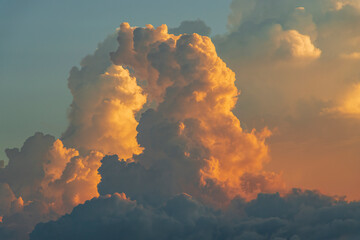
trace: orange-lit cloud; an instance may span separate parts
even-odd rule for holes
[[[80,155],[77,150],[64,147],[60,140],[56,140],[50,136],[37,133],[26,141],[21,149],[15,149],[7,150],[9,160],[9,164],[0,171],[1,180],[0,189],[0,214],[3,218],[3,226],[15,231],[14,239],[27,239],[26,235],[38,222],[53,220],[64,214],[69,213],[76,206],[90,199],[98,196],[97,185],[100,181],[100,176],[97,171],[101,164],[100,161],[104,155],[100,152],[92,151],[85,155]]]
[[[85,156],[79,156],[79,153],[74,149],[68,149],[64,147],[60,140],[56,140],[51,150],[50,148],[48,161],[44,165],[45,176],[41,186],[41,192],[52,210],[61,215],[67,213],[80,203],[84,203],[85,201],[98,196],[97,185],[100,181],[100,177],[97,171],[101,164],[100,161],[104,155],[102,153],[94,151]]]
[[[218,56],[210,38],[196,34],[175,36],[167,33],[167,28],[164,24],[156,29],[149,25],[145,28],[132,28],[127,24],[122,24],[119,31],[119,48],[111,56],[115,64],[130,67],[138,79],[146,81],[145,90],[149,97],[157,102],[157,107],[148,118],[142,116],[138,129],[139,133],[138,138],[140,145],[145,149],[143,154],[138,155],[139,163],[148,168],[154,168],[162,158],[169,159],[167,164],[178,165],[179,169],[173,169],[168,171],[179,171],[172,177],[175,184],[180,186],[178,191],[184,191],[193,194],[201,194],[193,191],[197,188],[208,187],[209,181],[221,188],[231,198],[237,195],[247,196],[262,191],[271,184],[266,184],[261,187],[257,184],[245,191],[242,187],[242,176],[246,174],[264,175],[265,182],[274,174],[263,172],[263,165],[268,159],[268,150],[264,140],[270,135],[270,131],[266,129],[258,133],[254,129],[251,133],[242,130],[239,119],[231,112],[237,101],[239,92],[235,85],[235,75]],[[168,135],[159,135],[155,132],[160,130],[160,123],[173,125],[179,130]],[[188,183],[180,183],[184,180],[180,177],[182,172],[193,172]],[[162,148],[155,147],[151,142],[172,142],[173,146],[160,145]],[[178,159],[170,148],[179,148],[183,155]],[[280,190],[283,186],[277,181],[273,181]]]
[[[107,38],[99,47],[95,53],[84,58],[81,69],[73,68],[69,78],[69,87],[73,96],[69,117],[70,122],[68,128],[60,140],[48,135],[38,133],[28,139],[20,150],[16,149],[7,150],[9,164],[4,168],[0,168],[1,192],[0,216],[3,216],[3,226],[14,232],[15,238],[26,239],[26,236],[38,222],[51,220],[70,212],[75,206],[95,197],[99,196],[97,186],[100,181],[100,176],[97,172],[104,154],[115,153],[124,159],[131,158],[134,153],[139,154],[142,150],[136,141],[137,127],[136,113],[141,109],[146,101],[146,96],[136,82],[135,78],[131,77],[129,71],[120,66],[112,65],[110,61],[109,53],[114,47],[114,35]]]
[[[98,49],[95,54],[85,59],[83,65],[82,69],[73,68],[69,78],[69,87],[73,95],[73,99],[69,116],[70,124],[66,132],[63,134],[62,139],[66,146],[74,147],[80,150],[94,150],[99,151],[105,154],[117,154],[123,158],[131,158],[134,153],[140,154],[141,150],[136,141],[136,133],[137,122],[134,115],[140,110],[146,101],[146,97],[143,93],[141,88],[136,84],[136,79],[130,76],[129,71],[120,66],[114,66],[109,63],[109,52],[104,56],[97,52],[106,51],[106,46]],[[101,66],[92,66],[97,64]]]

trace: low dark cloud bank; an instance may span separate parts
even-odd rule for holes
[[[259,194],[255,200],[247,202],[241,199],[234,199],[228,207],[222,210],[216,210],[200,203],[187,194],[180,194],[168,200],[158,207],[143,205],[129,199],[123,194],[116,194],[102,196],[91,200],[75,208],[71,214],[63,216],[59,220],[37,225],[35,229],[30,235],[30,239],[34,240],[49,239],[165,239],[245,239],[249,240],[282,239],[298,240],[303,239],[311,240],[352,239],[360,239],[360,202],[347,203],[325,196],[313,191],[303,191],[295,189],[285,197],[280,197],[279,194]]]

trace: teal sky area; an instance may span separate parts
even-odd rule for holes
[[[6,148],[21,147],[24,141],[38,131],[59,137],[66,128],[67,124],[67,110],[72,98],[67,86],[68,73],[72,66],[78,65],[83,57],[93,52],[98,44],[122,22],[128,22],[133,26],[138,26],[166,24],[170,27],[176,27],[184,20],[192,20],[201,19],[212,28],[212,35],[225,32],[229,10],[230,0],[184,0],[180,1],[172,0],[158,0],[154,1],[142,0],[64,0],[60,1],[50,0],[0,0],[0,160],[8,161],[4,151]]]

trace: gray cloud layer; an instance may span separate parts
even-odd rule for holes
[[[301,239],[312,240],[330,240],[341,239],[354,240],[360,238],[360,206],[359,202],[349,203],[338,201],[313,191],[304,191],[294,189],[292,193],[282,198],[277,194],[260,194],[258,198],[248,203],[241,199],[234,199],[226,209],[216,210],[203,205],[186,194],[180,194],[168,200],[161,206],[157,207],[145,206],[129,199],[123,194],[115,194],[93,199],[75,208],[71,214],[62,217],[58,220],[43,224],[39,224],[30,235],[32,240],[53,239],[177,239],[244,239],[249,240],[282,239],[297,240]]]

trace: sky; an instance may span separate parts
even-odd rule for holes
[[[0,159],[4,160],[0,173],[0,237],[4,239],[116,239],[120,234],[126,238],[155,239],[358,239],[360,235],[360,193],[359,189],[360,83],[360,0],[354,0],[270,0],[184,1],[18,1],[0,0]]]

